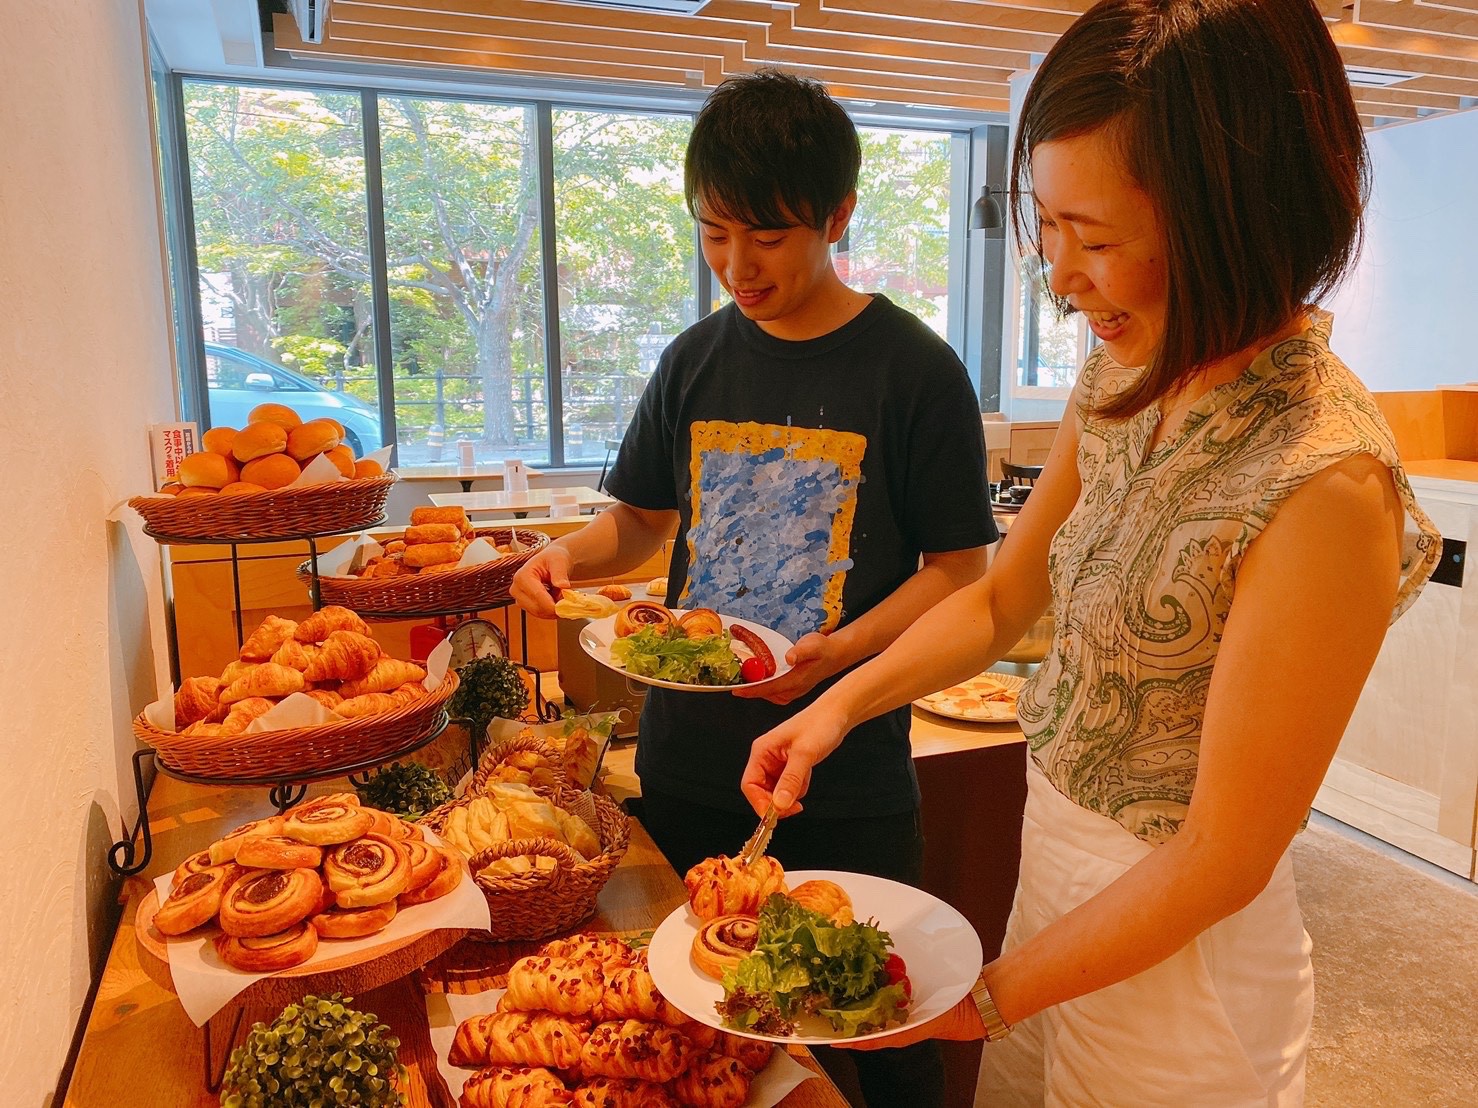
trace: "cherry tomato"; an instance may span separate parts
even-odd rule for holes
[[[741,664],[740,674],[742,679],[745,683],[754,683],[765,680],[768,675],[764,661],[758,657],[751,657],[744,660]]]
[[[911,999],[912,992],[911,981],[908,976],[905,962],[897,953],[890,953],[887,958],[883,967],[889,984],[902,983],[905,999]]]

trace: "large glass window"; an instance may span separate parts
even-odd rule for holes
[[[860,128],[862,159],[856,211],[845,239],[839,244],[838,270],[844,281],[863,291],[881,292],[898,305],[912,311],[945,338],[948,318],[951,156],[950,135],[940,133]]]
[[[399,462],[405,465],[457,459],[456,440],[470,439],[479,462],[516,456],[542,461],[549,457],[549,420],[544,371],[538,155],[532,107],[384,95],[380,100],[381,159]]]
[[[268,400],[292,405],[305,419],[328,415],[344,423],[349,444],[362,454],[382,444],[372,330],[373,308],[367,231],[361,97],[350,93],[186,81],[183,90],[196,249],[199,304],[207,362],[209,423],[242,427],[251,408]]]
[[[691,123],[690,117],[565,110],[553,112],[554,152],[564,461],[571,463],[603,461],[608,443],[621,439],[636,402],[663,349],[676,334],[697,320],[695,233],[683,199],[682,162]]]
[[[1021,291],[1019,334],[1016,362],[1015,391],[1020,396],[1025,389],[1070,390],[1075,382],[1079,366],[1084,356],[1084,328],[1077,314],[1062,316],[1051,298],[1046,295],[1040,257],[1030,256],[1021,261],[1019,285]]]

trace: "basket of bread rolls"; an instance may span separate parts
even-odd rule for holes
[[[550,542],[548,534],[527,528],[501,527],[473,528],[463,507],[419,507],[412,509],[409,526],[398,536],[381,538],[382,553],[353,568],[352,576],[318,576],[321,601],[349,607],[362,615],[393,617],[406,613],[471,611],[509,599],[512,577],[530,556]],[[465,566],[459,565],[470,544],[481,537],[499,554],[495,559]],[[296,571],[305,582],[312,578],[311,565],[305,560]]]
[[[423,821],[449,846],[467,857],[475,881],[490,903],[491,941],[537,940],[574,927],[595,913],[597,895],[625,854],[629,838],[629,818],[610,799],[570,787],[557,751],[536,739],[512,739],[486,752],[465,794],[430,813]]]
[[[357,459],[344,440],[344,427],[330,417],[303,421],[291,407],[267,402],[252,409],[245,428],[213,427],[202,436],[203,449],[184,457],[176,476],[152,496],[132,498],[128,503],[145,519],[147,532],[159,539],[206,540],[272,540],[372,527],[382,519],[388,493],[396,478],[371,459]],[[295,484],[322,457],[318,470],[331,474],[327,480]]]
[[[220,675],[185,678],[174,696],[174,731],[158,727],[144,712],[134,719],[135,736],[156,750],[168,769],[214,779],[321,778],[330,769],[366,763],[377,757],[393,754],[444,726],[447,703],[459,684],[455,671],[449,670],[433,690],[425,687],[426,669],[386,654],[363,619],[348,609],[329,605],[300,622],[270,614],[245,640],[238,656]],[[332,722],[309,726],[266,729],[251,723],[293,694],[305,694],[332,715]]]

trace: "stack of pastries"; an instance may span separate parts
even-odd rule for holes
[[[456,1032],[448,1059],[455,1066],[478,1068],[463,1088],[461,1108],[544,1108],[555,1105],[588,1108],[738,1108],[746,1102],[753,1075],[767,1063],[773,1048],[769,1043],[745,1039],[693,1022],[668,1004],[655,987],[642,954],[616,938],[580,935],[547,943],[539,953],[513,964],[497,1011],[463,1020]]]
[[[386,540],[381,543],[383,553],[366,561],[363,565],[351,571],[352,575],[365,578],[382,578],[449,571],[458,568],[458,563],[474,536],[474,530],[463,507],[421,507],[412,509],[409,526],[399,538]],[[498,546],[500,553],[507,552],[508,547]]]
[[[352,792],[314,798],[279,815],[245,824],[186,860],[175,870],[172,892],[158,908],[152,923],[164,936],[180,936],[214,923],[220,929],[213,941],[221,960],[248,972],[273,972],[301,964],[315,953],[320,939],[347,939],[374,934],[388,925],[400,909],[438,899],[455,889],[462,879],[465,864],[455,852],[427,842],[419,828],[392,814],[360,805]]]
[[[482,793],[452,807],[438,829],[446,842],[471,859],[506,841],[547,839],[567,845],[586,861],[596,858],[602,851],[600,839],[594,829],[578,816],[555,805],[525,784],[492,781],[484,784]],[[493,877],[555,868],[554,859],[541,855],[514,855],[485,862],[476,870],[480,876]]]
[[[329,605],[300,622],[270,614],[243,643],[238,659],[230,663],[219,677],[185,678],[174,698],[175,724],[180,734],[224,738],[242,733],[252,721],[292,693],[303,692],[346,720],[391,711],[426,695],[424,668],[387,655],[374,639],[370,628],[354,611]]]

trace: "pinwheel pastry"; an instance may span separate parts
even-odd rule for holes
[[[691,952],[693,961],[704,974],[721,981],[727,971],[753,952],[759,934],[758,921],[754,916],[736,915],[724,915],[704,922],[694,937]]]
[[[510,1066],[484,1069],[468,1078],[460,1097],[460,1108],[562,1108],[573,1103],[570,1093],[558,1075],[542,1067]]]
[[[703,638],[720,634],[724,628],[717,612],[708,608],[697,608],[686,612],[677,618],[677,625],[688,638]]]
[[[672,1081],[670,1090],[684,1108],[740,1108],[748,1098],[750,1085],[755,1073],[734,1058],[709,1051],[694,1058],[687,1069]]]
[[[181,935],[213,919],[217,914],[230,887],[247,872],[233,862],[218,866],[210,867],[188,874],[181,880],[177,877],[170,895],[159,907],[154,918],[154,926],[163,934],[173,936]]]
[[[379,904],[356,908],[343,908],[331,905],[312,917],[310,921],[321,937],[333,939],[357,938],[376,933],[388,926],[397,913],[397,902],[392,899]]]
[[[504,1001],[509,1009],[521,1011],[546,1011],[569,1016],[588,1016],[595,1011],[601,1000],[605,986],[599,966],[591,962],[577,962],[540,955],[519,959],[509,970]]]
[[[407,889],[411,875],[411,865],[408,853],[400,841],[372,833],[331,849],[323,860],[324,877],[340,908],[357,908],[380,904],[393,900]]]
[[[334,845],[351,841],[367,833],[374,824],[374,818],[370,811],[361,807],[355,798],[349,801],[326,796],[323,800],[300,805],[288,813],[280,829],[280,833],[302,842],[323,846]]]
[[[495,1012],[466,1019],[457,1028],[449,1054],[450,1064],[457,1066],[515,1065],[545,1067],[564,1070],[576,1068],[580,1063],[582,1049],[592,1027],[588,1021],[559,1016],[546,1012]]]
[[[417,869],[417,852],[414,848],[422,844],[413,841],[405,843],[411,862],[411,882],[406,891],[400,894],[399,902],[403,907],[433,901],[451,892],[460,884],[464,871],[464,866],[461,856],[454,851],[440,847],[430,847],[437,860],[437,870],[423,883],[417,883],[427,873],[426,869]]]
[[[592,1030],[582,1049],[581,1070],[585,1075],[636,1079],[660,1084],[671,1080],[687,1068],[693,1049],[691,1042],[681,1032],[658,1023],[628,1019],[597,1024]]]
[[[687,872],[684,879],[693,912],[701,919],[713,919],[726,915],[757,915],[769,895],[786,892],[783,866],[770,856],[762,856],[746,867],[736,859],[721,855],[698,863]]]
[[[228,935],[239,937],[260,937],[281,932],[317,912],[321,906],[324,894],[323,884],[316,870],[302,868],[290,870],[253,870],[231,885],[220,907],[219,918],[221,928]]]
[[[613,627],[616,637],[623,638],[648,628],[652,628],[658,631],[666,631],[675,625],[676,620],[672,612],[663,605],[652,601],[634,600],[617,612]]]
[[[279,932],[268,935],[243,937],[224,934],[215,937],[215,946],[221,959],[235,968],[250,972],[269,973],[293,967],[307,961],[317,949],[318,935],[313,925],[306,921],[300,921]]]
[[[241,825],[222,838],[214,842],[207,848],[211,864],[218,865],[234,860],[243,841],[253,837],[281,835],[286,820],[281,816],[272,816]]]
[[[266,869],[288,869],[303,868],[316,869],[323,861],[323,848],[300,842],[282,835],[263,835],[244,839],[240,844],[236,854],[236,862],[244,867]]]

